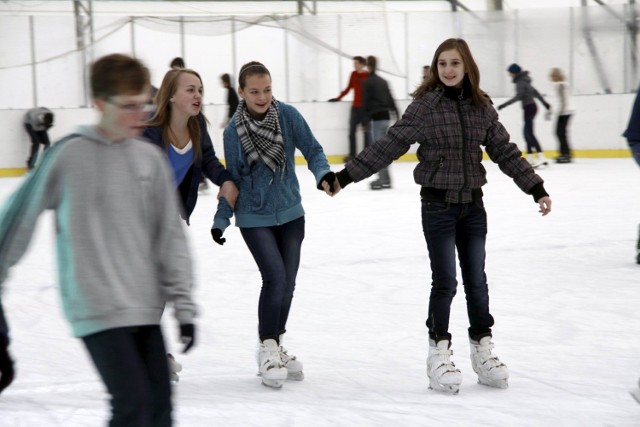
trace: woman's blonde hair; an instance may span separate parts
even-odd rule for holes
[[[169,142],[177,138],[170,129],[170,124],[172,104],[170,100],[174,95],[177,90],[179,77],[183,74],[191,74],[195,76],[202,82],[200,75],[192,69],[178,68],[167,71],[161,85],[155,97],[156,110],[153,116],[146,125],[153,127],[161,127],[163,140],[165,149],[169,149]],[[207,121],[201,111],[198,115],[190,117],[187,124],[189,134],[194,150],[194,159],[198,159],[202,157],[201,141],[202,127]]]
[[[556,82],[560,82],[565,80],[565,76],[560,68],[555,67],[551,69],[550,73],[550,77],[552,81]]]

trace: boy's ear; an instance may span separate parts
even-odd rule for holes
[[[107,103],[105,99],[99,98],[94,98],[94,103],[97,109],[102,113],[104,112],[104,108],[106,104]]]

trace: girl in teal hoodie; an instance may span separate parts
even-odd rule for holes
[[[270,72],[259,62],[249,62],[242,67],[239,74],[240,105],[224,132],[224,146],[226,167],[239,190],[234,212],[225,200],[221,199],[212,229],[213,239],[220,244],[224,243],[223,232],[229,224],[230,217],[235,213],[236,223],[260,270],[262,283],[258,309],[260,346],[258,356],[260,374],[265,385],[278,388],[282,386],[285,379],[303,380],[302,364],[282,347],[282,337],[285,332],[295,286],[305,228],[305,222],[298,180],[295,171],[295,149],[299,150],[306,160],[319,188],[325,183],[332,187],[335,176],[330,170],[322,147],[315,138],[305,120],[295,108],[275,100],[272,94]],[[326,193],[333,195],[330,188]]]

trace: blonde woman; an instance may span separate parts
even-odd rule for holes
[[[559,143],[559,149],[560,155],[555,159],[557,163],[570,163],[572,159],[571,151],[567,135],[568,124],[572,116],[573,112],[570,105],[570,88],[561,69],[557,68],[552,68],[550,72],[550,80],[556,85],[556,93],[558,101],[557,113],[558,115],[556,125],[556,133]]]

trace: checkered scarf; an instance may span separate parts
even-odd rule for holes
[[[260,159],[275,173],[277,169],[282,169],[285,165],[284,143],[280,126],[278,119],[278,109],[276,101],[274,97],[264,119],[260,121],[255,120],[250,114],[246,106],[244,98],[241,100],[237,111],[236,120],[236,128],[244,151],[250,167]]]

